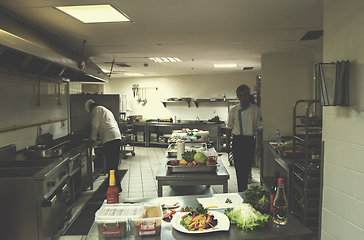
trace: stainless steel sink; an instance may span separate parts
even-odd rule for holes
[[[181,120],[181,123],[188,124],[205,124],[206,122],[207,121],[192,120]]]

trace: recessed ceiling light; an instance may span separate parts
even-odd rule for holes
[[[67,6],[55,7],[58,9],[85,23],[92,23],[109,22],[113,22],[130,21],[130,19],[110,5],[83,5],[81,6]]]
[[[124,75],[131,76],[144,76],[144,74],[138,73],[124,73]]]
[[[154,58],[149,58],[149,59],[159,63],[164,62],[182,62],[179,58],[175,57],[158,57]]]
[[[223,64],[214,64],[212,65],[216,68],[230,68],[237,67],[237,64],[235,63],[227,63]]]

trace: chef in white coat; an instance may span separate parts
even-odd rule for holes
[[[249,102],[250,93],[250,89],[247,85],[243,84],[236,89],[236,94],[240,102],[240,104],[235,105],[230,108],[228,117],[226,133],[226,152],[229,153],[231,149],[230,148],[231,136],[232,138],[232,148],[234,160],[234,165],[236,172],[238,187],[238,192],[244,192],[247,188],[248,179],[254,159],[255,151],[260,158],[262,151],[263,123],[261,112],[259,107]]]
[[[118,168],[120,156],[121,134],[119,129],[118,124],[112,112],[108,109],[102,106],[95,102],[91,99],[85,102],[85,107],[87,111],[92,113],[91,134],[90,141],[95,141],[99,138],[102,142],[103,146],[103,151],[106,161],[106,169],[109,173],[111,170],[115,170],[115,175],[116,185],[121,193],[122,190],[120,181],[120,177],[118,173]]]

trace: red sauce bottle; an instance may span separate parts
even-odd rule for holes
[[[109,182],[109,186],[107,190],[106,196],[107,200],[107,204],[112,204],[119,203],[119,191],[115,184],[115,170],[110,170]]]

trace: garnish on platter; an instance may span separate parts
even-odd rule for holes
[[[160,205],[162,206],[163,214],[163,220],[167,221],[171,221],[171,220],[176,213],[182,210],[177,210],[175,209],[179,207],[179,203],[178,202],[172,205],[168,205],[164,204]]]

